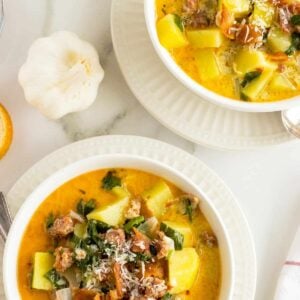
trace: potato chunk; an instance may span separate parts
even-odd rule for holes
[[[53,289],[52,284],[48,279],[43,276],[53,268],[54,260],[54,256],[51,254],[47,252],[37,252],[34,254],[33,265],[33,273],[32,284],[32,288],[42,290],[51,290]]]
[[[250,22],[253,24],[264,27],[269,28],[272,24],[275,14],[275,8],[273,4],[272,6],[272,3],[262,0],[258,0],[254,2],[254,6],[253,13],[250,18]]]
[[[250,0],[219,0],[219,4],[221,8],[224,4],[228,10],[233,13],[236,18],[240,18],[244,17],[249,14],[250,8]]]
[[[224,36],[223,35],[219,29],[203,29],[201,30],[195,30],[187,31],[187,37],[190,42],[191,45],[198,48],[219,48],[222,44],[224,40]]]
[[[242,94],[248,99],[252,101],[256,101],[259,94],[263,91],[270,81],[271,80],[275,70],[276,69],[272,66],[265,68],[261,75],[249,83],[246,87],[242,89]]]
[[[291,45],[291,36],[287,33],[283,32],[281,29],[277,28],[272,28],[268,34],[267,43],[270,49],[274,52],[284,52],[288,50]]]
[[[199,49],[195,54],[195,58],[197,66],[198,66],[199,74],[202,80],[209,80],[217,78],[221,75],[216,56],[213,48],[209,48],[207,49]]]
[[[165,16],[157,22],[157,31],[160,42],[164,47],[168,49],[177,48],[183,47],[188,45],[188,42],[181,27],[179,22],[181,22],[178,16],[172,14],[168,14]]]
[[[246,49],[241,49],[237,54],[233,66],[236,73],[241,74],[245,74],[248,72],[255,70],[259,68],[263,68],[266,64],[266,61],[265,56],[262,51]]]
[[[169,275],[169,285],[172,287],[170,293],[175,294],[181,293],[190,289],[193,285],[198,274],[199,269],[200,265],[200,259],[195,249],[193,248],[184,248],[183,250],[177,251],[173,251],[170,256],[168,261]]]
[[[97,208],[87,215],[88,220],[92,219],[96,220],[101,221],[109,225],[114,226],[120,225],[124,220],[125,211],[126,209],[129,205],[129,200],[130,196],[129,194],[124,188],[120,187],[116,187],[112,189],[112,193],[114,193],[117,197],[117,199],[106,205],[101,207]]]
[[[149,212],[154,216],[157,218],[159,218],[165,213],[166,207],[167,202],[173,198],[172,192],[171,191],[169,187],[165,182],[161,180],[156,183],[153,187],[145,191],[141,195]]]
[[[270,88],[271,89],[276,91],[277,90],[283,91],[286,90],[286,91],[290,90],[294,90],[296,89],[294,85],[283,75],[279,74],[275,74],[271,81],[269,86]]]

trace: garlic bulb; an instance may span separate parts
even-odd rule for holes
[[[70,32],[62,31],[54,33],[50,36],[36,40],[30,48],[27,60],[20,70],[19,75],[19,83],[23,88],[26,100],[47,117],[51,119],[57,119],[69,113],[86,109],[93,103],[97,95],[98,87],[104,76],[104,72],[100,64],[98,55],[94,47],[86,41],[81,40],[78,36]]]

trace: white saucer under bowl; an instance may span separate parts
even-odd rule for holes
[[[194,94],[181,84],[167,69],[158,57],[150,40],[146,27],[144,13],[144,4],[142,0],[112,0],[111,24],[114,49],[122,71],[127,82],[132,91],[144,107],[161,123],[173,131],[191,141],[213,148],[242,150],[274,145],[284,143],[293,140],[282,125],[280,113],[248,113],[231,110],[215,105]]]
[[[36,164],[30,169],[20,178],[9,192],[7,196],[9,205],[14,215],[18,210],[25,199],[43,182],[53,174],[62,169],[76,162],[96,156],[108,156],[112,154],[124,154],[146,159],[163,164],[167,167],[173,169],[189,179],[194,184],[199,187],[210,200],[223,223],[228,235],[232,249],[234,277],[233,288],[233,296],[231,300],[250,300],[254,299],[255,288],[256,284],[256,260],[254,246],[247,222],[234,196],[219,177],[197,158],[171,145],[155,140],[146,138],[130,136],[104,136],[89,139],[77,142],[60,149],[49,155]],[[4,299],[2,293],[0,289],[0,299]]]

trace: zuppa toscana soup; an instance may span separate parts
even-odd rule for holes
[[[208,89],[227,97],[246,101],[263,102],[282,100],[296,96],[300,94],[300,0],[156,0],[157,20],[157,31],[160,42],[169,52],[178,65],[193,79]]]
[[[22,300],[75,299],[107,300],[122,299],[141,300],[202,299],[209,300],[218,299],[221,282],[221,270],[220,255],[217,238],[200,209],[198,198],[182,191],[172,184],[156,176],[140,171],[128,169],[94,171],[80,176],[66,183],[51,194],[40,206],[34,214],[26,229],[19,249],[18,266],[18,283],[20,295]]]

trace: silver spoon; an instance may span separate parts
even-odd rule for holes
[[[281,112],[282,120],[283,124],[289,133],[300,139],[300,106],[286,110]]]
[[[10,212],[6,201],[3,193],[1,191],[0,193],[0,235],[3,240],[6,241],[7,236],[11,225],[12,224],[12,220]]]

